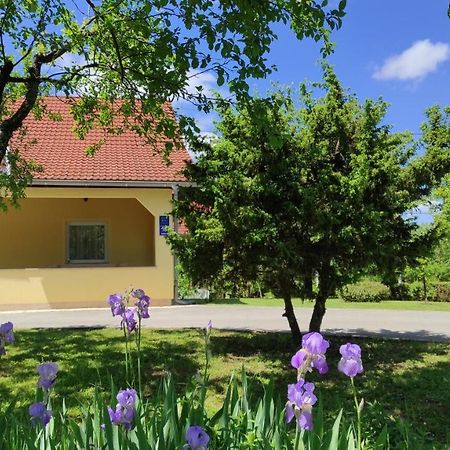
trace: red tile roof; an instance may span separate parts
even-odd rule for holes
[[[25,121],[26,131],[26,141],[33,143],[21,147],[18,141],[13,140],[12,147],[27,159],[35,161],[43,167],[43,173],[35,173],[35,180],[70,180],[93,181],[139,181],[143,182],[166,181],[183,181],[184,177],[180,173],[189,157],[185,148],[173,150],[170,157],[172,164],[168,165],[156,151],[162,152],[166,139],[163,135],[158,139],[155,146],[147,143],[133,131],[127,130],[120,135],[114,135],[106,134],[104,130],[91,130],[83,141],[78,139],[73,132],[74,121],[70,113],[70,104],[75,100],[56,97],[47,97],[43,100],[50,112],[59,114],[63,120],[59,121],[52,120],[46,116],[39,120],[30,115]],[[105,138],[105,142],[93,157],[86,155],[85,150],[87,146],[98,142]],[[165,104],[165,112],[176,120],[171,104]]]

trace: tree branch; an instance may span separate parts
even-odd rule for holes
[[[0,30],[1,48],[3,59],[5,62],[6,60],[6,55],[4,43],[3,38],[3,32],[5,25],[6,20],[9,13],[9,10],[13,0],[9,0],[4,11],[3,17],[2,17],[0,25]]]
[[[121,81],[123,82],[125,75],[125,74],[122,57],[119,44],[115,33],[112,27],[108,26],[107,27],[111,35],[113,46],[117,55],[120,71]],[[97,12],[95,6],[91,0],[86,0],[87,4],[91,7],[95,15],[98,15],[99,19],[101,17]]]
[[[29,74],[27,86],[27,91],[21,104],[14,114],[9,118],[3,121],[0,125],[0,160],[3,159],[8,144],[13,134],[21,125],[35,104],[38,96],[41,74],[41,69],[43,64],[48,64],[64,54],[69,49],[68,44],[58,49],[44,54],[39,54],[34,57],[33,64],[29,67],[28,72]]]
[[[10,75],[14,67],[14,65],[11,60],[7,59],[6,59],[3,66],[1,67],[0,72],[0,107],[3,99],[3,94],[6,86],[9,80]]]

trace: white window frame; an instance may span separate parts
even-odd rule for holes
[[[108,224],[103,221],[71,221],[66,223],[66,260],[67,264],[108,264]],[[95,225],[104,227],[104,237],[105,259],[92,259],[70,260],[70,226],[92,226]]]

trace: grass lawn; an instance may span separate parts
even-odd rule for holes
[[[383,416],[406,419],[418,433],[426,435],[431,448],[446,449],[448,444],[450,424],[450,344],[354,338],[353,342],[359,343],[362,349],[365,373],[354,381],[365,400],[365,426],[380,430]],[[17,399],[17,407],[24,407],[33,401],[37,378],[35,368],[40,361],[56,361],[61,369],[55,389],[56,397],[64,397],[75,415],[79,401],[91,401],[95,385],[102,383],[107,392],[111,375],[119,387],[124,385],[124,377],[121,336],[119,331],[111,329],[87,330],[65,330],[20,331],[16,333],[16,344],[8,346],[8,353],[0,359],[0,407],[5,408],[10,399]],[[210,387],[209,408],[217,408],[231,373],[239,371],[243,364],[249,376],[252,395],[257,398],[261,393],[263,384],[273,379],[277,393],[284,403],[287,383],[293,383],[296,375],[289,362],[295,349],[288,334],[280,333],[221,332],[213,329],[212,338],[213,359],[210,374]],[[159,381],[166,371],[172,372],[181,391],[191,377],[203,366],[203,336],[199,330],[153,330],[143,329],[145,391],[148,396],[157,388]],[[330,337],[331,347],[327,356],[330,367],[329,374],[322,376],[315,374],[311,377],[317,384],[318,396],[325,412],[331,417],[343,406],[348,415],[353,414],[350,382],[336,370],[339,346],[347,340],[341,337]],[[375,407],[367,406],[375,401]]]
[[[436,302],[410,301],[384,301],[377,303],[369,303],[345,302],[341,299],[337,298],[327,300],[327,308],[360,309],[374,309],[401,310],[424,311],[450,311],[450,302]],[[224,299],[216,300],[207,304],[228,305],[235,305],[239,304],[245,306],[275,306],[280,307],[284,304],[282,299],[274,298],[241,298],[239,299]],[[293,303],[296,308],[313,308],[313,302],[308,300],[293,299]]]

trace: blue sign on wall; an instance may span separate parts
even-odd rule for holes
[[[168,234],[169,220],[169,216],[159,216],[159,235],[163,236],[167,236]]]

